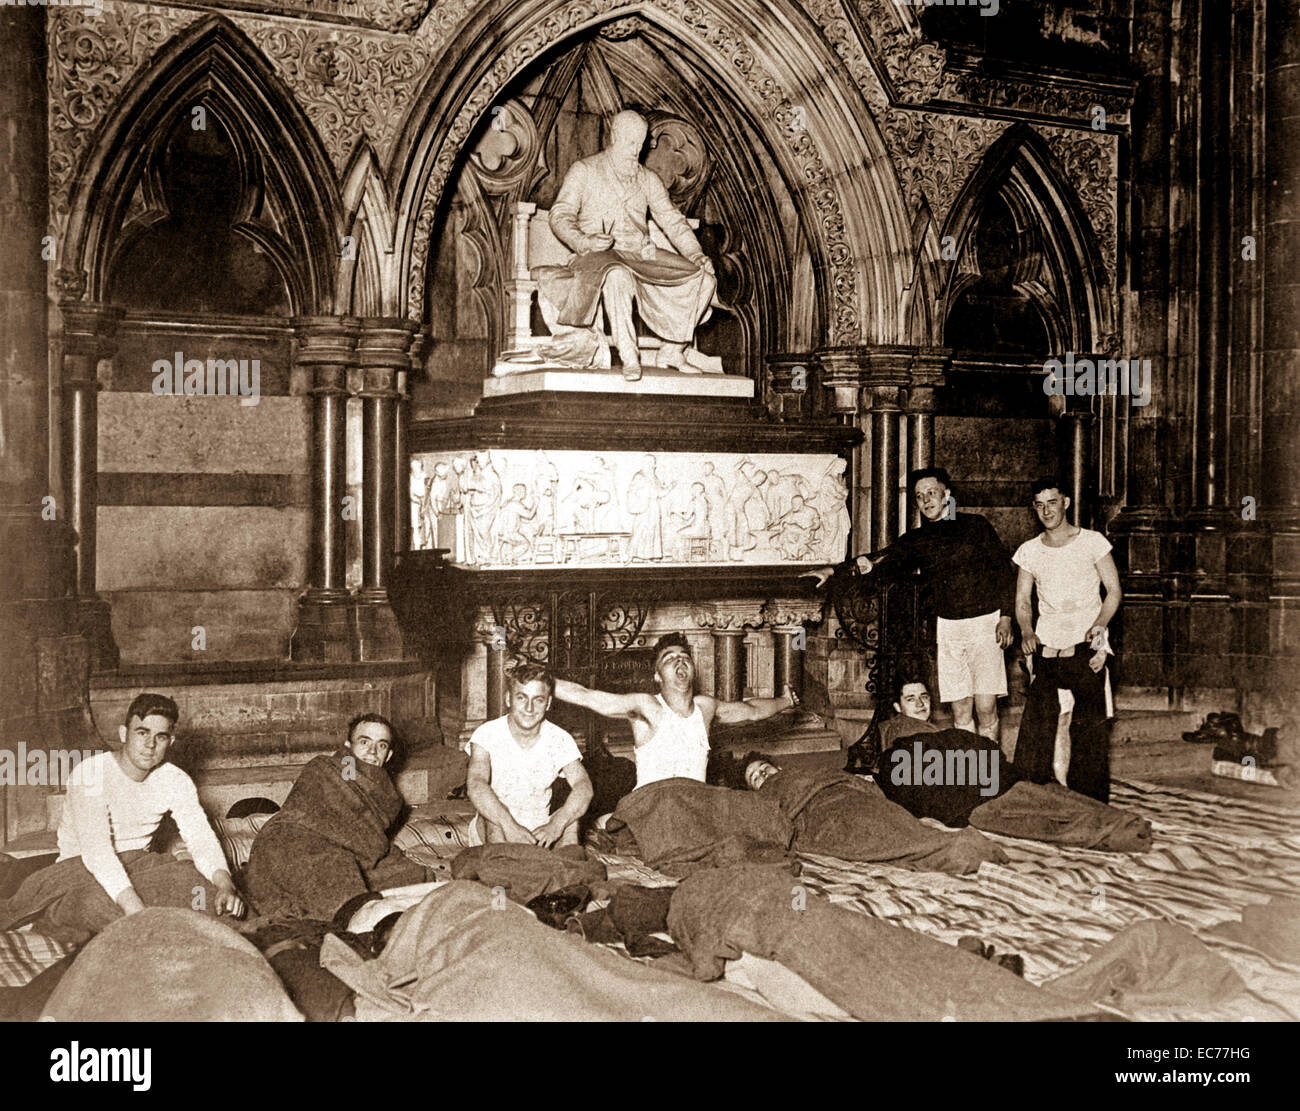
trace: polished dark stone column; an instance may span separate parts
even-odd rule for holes
[[[394,559],[397,518],[397,406],[399,401],[398,376],[408,371],[412,326],[404,321],[364,320],[356,354],[364,378],[360,395],[363,405],[362,434],[362,582],[355,599],[359,659],[366,660],[395,659],[403,656],[401,633],[388,601],[387,586]]]
[[[907,445],[907,463],[909,472],[933,465],[934,449],[934,415],[936,404],[936,392],[944,384],[946,371],[950,363],[950,352],[942,348],[919,352],[912,362],[911,371],[912,386],[907,390],[905,402]],[[907,528],[913,528],[921,525],[921,514],[909,492],[907,500]]]
[[[359,321],[353,317],[302,318],[294,322],[297,336],[297,362],[311,373],[312,437],[312,497],[311,546],[308,588],[300,603],[298,625],[293,637],[291,651],[293,659],[344,662],[357,658],[346,571],[346,435],[347,371],[355,362]]]

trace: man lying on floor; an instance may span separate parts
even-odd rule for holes
[[[428,870],[405,857],[390,841],[389,834],[405,804],[385,768],[393,754],[394,732],[390,721],[378,714],[361,714],[349,723],[347,740],[336,753],[316,757],[305,766],[282,807],[256,834],[247,869],[247,890],[259,915],[270,918],[332,920],[346,905],[373,891],[428,881]]]
[[[895,716],[881,726],[882,752],[875,778],[885,796],[917,817],[931,817],[955,827],[970,825],[986,832],[1076,847],[1119,852],[1145,852],[1152,847],[1150,824],[1144,819],[1095,800],[1056,783],[1038,784],[1022,780],[1012,762],[1005,759],[997,743],[968,731],[944,727],[931,721],[930,691],[918,676],[903,674],[896,685]]]
[[[472,844],[512,843],[549,847],[578,844],[578,824],[593,799],[593,788],[572,735],[546,719],[553,697],[556,682],[549,672],[537,666],[520,666],[510,674],[506,696],[507,714],[477,727],[469,742],[470,758],[467,775],[467,795],[478,811],[470,830]],[[561,775],[572,788],[562,805],[550,814],[552,783]]]
[[[245,909],[232,881],[222,849],[200,805],[195,785],[186,772],[167,762],[180,712],[171,697],[143,692],[132,701],[119,732],[122,748],[84,760],[70,776],[57,835],[59,858],[55,863],[29,875],[9,900],[0,900],[0,930],[34,922],[37,930],[69,944],[80,944],[122,915],[131,915],[149,906],[174,906],[241,917]],[[170,813],[194,862],[147,850],[165,815]]]
[[[773,800],[790,821],[794,829],[793,849],[797,852],[818,853],[846,860],[888,864],[918,870],[962,874],[977,871],[982,860],[1000,864],[1008,859],[997,846],[975,830],[947,831],[929,828],[902,807],[888,800],[877,785],[842,771],[825,768],[806,770],[781,767],[774,759],[751,752],[743,761],[744,784],[761,798]]]

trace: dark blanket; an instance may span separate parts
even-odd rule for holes
[[[342,905],[363,893],[426,881],[427,869],[409,860],[390,843],[388,833],[405,805],[386,771],[356,760],[342,750],[331,755],[316,757],[306,765],[280,811],[264,825],[255,838],[245,876],[248,894],[259,915],[271,918],[310,918],[331,920]]]
[[[499,843],[473,847],[463,851],[453,860],[451,871],[454,879],[474,880],[490,888],[501,887],[509,899],[522,905],[544,895],[577,885],[589,887],[606,879],[606,867],[598,861],[587,859],[585,851],[579,846],[566,846],[552,851],[537,845]]]
[[[926,826],[900,806],[888,800],[877,785],[843,772],[827,769],[805,771],[786,768],[767,780],[759,790],[760,797],[772,798],[794,825],[794,847],[797,851],[823,854],[847,860],[889,864],[924,871],[938,871],[960,874],[976,871],[982,861],[1005,862],[1005,853],[981,834],[969,829],[951,833]]]
[[[747,953],[781,963],[856,1018],[881,1021],[955,1021],[1038,1020],[1075,1016],[1091,1008],[1054,997],[999,966],[967,952],[846,908],[838,907],[801,886],[782,870],[766,866],[742,865],[696,872],[677,886],[670,907],[667,927],[690,961],[696,979],[718,979],[726,962]]]
[[[433,891],[402,914],[382,955],[368,962],[333,936],[325,937],[321,963],[356,991],[356,1017],[362,1021],[395,1019],[469,1021],[747,1021],[780,1019],[776,1013],[730,993],[702,985],[680,974],[638,963],[567,933],[547,928],[521,907],[508,901],[500,907],[488,890],[476,884],[453,881]]]
[[[1075,847],[1114,852],[1146,852],[1152,848],[1152,830],[1149,822],[1140,816],[1100,802],[1056,783],[1046,784],[1018,782],[1002,796],[985,802],[970,813],[970,825],[987,832]]]
[[[83,948],[45,1005],[44,1014],[58,1021],[103,1022],[302,1021],[272,969],[253,946],[223,922],[186,910],[158,907],[144,910],[113,923]]]
[[[29,875],[9,899],[0,899],[0,929],[14,929],[31,922],[38,931],[70,946],[80,945],[124,914],[86,867],[79,856],[50,865]],[[190,908],[213,913],[217,892],[189,861],[181,861],[168,854],[131,850],[118,855],[137,894],[147,906]]]
[[[886,796],[917,817],[930,817],[956,828],[968,826],[972,810],[1006,791],[1019,780],[1013,766],[1003,755],[997,743],[972,732],[958,729],[929,729],[930,724],[899,716],[886,724],[901,723],[904,727],[882,755],[875,779]],[[939,776],[926,775],[927,769],[944,769]],[[983,783],[979,777],[981,770],[991,773]],[[996,787],[996,794],[988,794],[986,784]],[[964,757],[968,753],[975,753],[973,761]],[[927,753],[937,753],[938,757],[928,757]]]
[[[794,829],[776,804],[753,793],[710,786],[686,778],[673,778],[644,785],[620,801],[609,822],[610,829],[626,824],[636,841],[639,855],[647,864],[671,876],[684,876],[699,868],[741,861],[791,861],[788,851]]]

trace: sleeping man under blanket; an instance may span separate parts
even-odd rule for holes
[[[336,753],[316,757],[306,765],[282,807],[256,834],[247,869],[247,888],[258,914],[267,918],[331,920],[361,896],[388,888],[424,882],[430,878],[426,869],[405,857],[388,836],[405,804],[385,768],[392,755],[394,732],[390,722],[378,714],[362,714],[350,721],[347,740]]]

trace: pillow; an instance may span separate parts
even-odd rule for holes
[[[414,860],[428,867],[434,867],[433,861],[449,861],[470,845],[469,827],[475,813],[472,808],[465,812],[412,818],[397,830],[393,838],[394,844]]]
[[[242,818],[228,818],[215,820],[212,824],[225,855],[232,875],[246,864],[249,858],[254,838],[259,831],[273,815],[267,814],[257,814]]]

